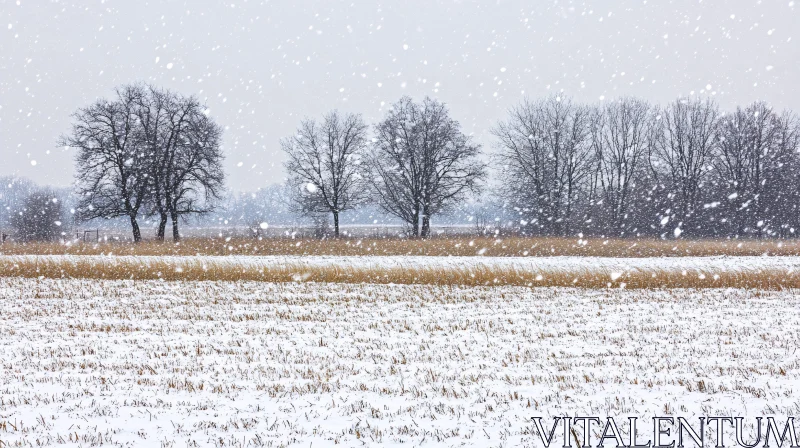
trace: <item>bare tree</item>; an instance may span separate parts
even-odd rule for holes
[[[180,240],[179,222],[181,215],[209,213],[221,197],[224,180],[221,164],[223,157],[220,150],[221,129],[205,114],[202,105],[193,97],[186,97],[168,90],[147,86],[135,109],[138,120],[137,135],[142,145],[152,156],[152,166],[150,172],[151,188],[150,213],[159,215],[159,223],[156,237],[160,240],[164,239],[168,217],[172,222],[173,241]]]
[[[341,115],[336,110],[326,114],[321,122],[310,119],[303,120],[295,135],[281,140],[281,147],[288,157],[285,166],[289,174],[289,182],[294,188],[295,198],[301,209],[302,213],[313,216],[319,213],[329,213],[333,216],[334,236],[338,238],[340,234],[339,214],[360,205],[367,197],[366,181],[362,164],[367,141],[367,128],[360,115],[353,114]]]
[[[675,196],[678,216],[682,221],[684,227],[691,229],[690,223],[694,221],[700,196],[700,189],[709,174],[709,165],[714,154],[719,113],[717,105],[712,100],[688,99],[680,99],[672,103],[660,112],[656,124],[651,160],[654,171],[667,177],[669,186],[668,190]]]
[[[214,210],[217,203],[222,197],[225,175],[222,167],[223,155],[221,149],[222,128],[203,112],[199,106],[191,107],[187,122],[179,133],[177,146],[169,164],[162,170],[164,199],[170,214],[174,240],[178,241],[180,237],[178,223],[180,218],[189,215],[202,215]],[[197,105],[195,100],[190,98],[185,102]]]
[[[735,235],[740,236],[752,231],[760,238],[766,225],[771,196],[775,197],[775,189],[782,185],[783,175],[788,174],[796,157],[797,143],[797,128],[794,118],[790,115],[778,116],[766,103],[758,102],[744,108],[739,108],[733,113],[724,117],[720,126],[715,164],[721,184],[727,190],[730,213],[729,219],[735,227]]]
[[[77,149],[77,189],[79,197],[78,216],[82,219],[128,217],[133,230],[134,242],[142,239],[137,219],[141,211],[160,215],[157,237],[163,240],[168,216],[172,219],[174,240],[179,240],[178,222],[181,215],[208,213],[220,197],[224,180],[220,147],[221,129],[203,112],[203,108],[195,98],[141,84],[119,87],[115,101],[102,100],[74,114],[75,123],[70,134],[62,138],[61,144]]]
[[[77,167],[76,186],[78,197],[77,214],[80,219],[127,217],[131,224],[134,242],[139,242],[142,238],[137,218],[149,195],[152,153],[142,145],[137,135],[140,131],[135,110],[146,90],[142,85],[128,85],[116,89],[116,99],[112,101],[102,99],[87,107],[78,110],[73,116],[74,122],[71,132],[60,139],[60,144],[77,150],[76,163]]]
[[[633,98],[624,98],[601,105],[595,112],[592,127],[592,144],[596,154],[598,165],[596,175],[593,179],[593,188],[608,215],[609,224],[616,230],[620,230],[627,219],[637,176],[641,174],[646,163],[652,138],[653,119],[650,106],[645,101]]]
[[[502,178],[502,193],[509,202],[525,213],[532,215],[526,222],[546,233],[563,235],[570,233],[574,204],[583,182],[596,164],[590,138],[590,110],[586,107],[573,104],[570,99],[552,95],[548,99],[536,101],[525,100],[510,110],[508,121],[499,123],[492,131],[499,141],[496,157]]]
[[[51,241],[58,240],[62,233],[62,219],[63,214],[62,205],[55,192],[45,189],[36,191],[27,196],[22,205],[22,209],[10,216],[10,222],[15,231],[16,237],[22,241]]]
[[[470,137],[462,134],[459,123],[449,117],[449,112],[443,103],[427,98],[420,103],[414,103],[410,97],[403,97],[376,127],[374,151],[370,162],[374,189],[380,204],[385,211],[401,219],[409,225],[414,236],[428,237],[430,233],[430,218],[451,206],[470,192],[479,191],[479,182],[485,177],[485,165],[477,160],[481,147],[473,143]]]
[[[187,113],[178,102],[176,96],[170,92],[157,89],[152,86],[144,86],[142,95],[138,99],[134,109],[137,120],[137,138],[142,146],[152,155],[152,165],[149,170],[151,177],[151,196],[148,204],[150,208],[149,215],[158,214],[159,218],[159,224],[157,228],[156,239],[163,241],[169,216],[168,204],[166,200],[166,184],[171,173],[171,168],[175,157],[179,131]]]

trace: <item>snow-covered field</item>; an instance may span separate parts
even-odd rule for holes
[[[800,410],[800,381],[797,316],[800,299],[793,291],[773,292],[710,289],[645,291],[502,287],[455,287],[243,282],[188,282],[30,279],[0,278],[0,441],[10,445],[115,444],[145,446],[353,446],[402,445],[542,446],[532,430],[530,417],[562,415],[717,415],[758,416],[763,414],[796,415]]]

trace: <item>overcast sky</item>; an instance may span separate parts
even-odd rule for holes
[[[633,94],[663,104],[681,95],[713,95],[725,109],[763,98],[777,108],[800,110],[800,5],[788,0],[738,1],[658,0],[577,2],[520,0],[472,1],[440,0],[349,1],[317,0],[155,1],[131,0],[0,0],[0,175],[15,174],[43,183],[65,186],[73,182],[73,152],[54,146],[59,135],[69,130],[71,112],[97,98],[112,96],[114,86],[141,80],[199,96],[226,130],[224,137],[229,188],[248,191],[284,179],[278,138],[291,134],[303,116],[318,117],[330,109],[361,113],[370,124],[382,117],[389,105],[404,94],[419,99],[427,95],[443,100],[466,130],[490,151],[493,140],[487,131],[524,95],[539,97],[562,91],[580,101],[595,102]]]

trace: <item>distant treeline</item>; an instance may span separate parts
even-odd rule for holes
[[[678,99],[663,107],[630,97],[588,105],[557,94],[543,99],[524,99],[508,111],[508,117],[492,127],[493,147],[483,148],[464,132],[443,103],[429,98],[416,102],[404,96],[375,125],[367,125],[359,114],[328,113],[319,120],[303,119],[294,134],[280,140],[288,178],[281,184],[243,195],[224,194],[220,128],[196,99],[146,85],[137,84],[119,87],[113,100],[100,100],[75,112],[73,128],[59,143],[77,149],[77,174],[72,221],[124,218],[132,227],[135,241],[141,238],[138,221],[156,222],[156,236],[163,239],[168,218],[172,221],[174,239],[179,239],[178,221],[195,215],[198,222],[255,226],[262,222],[303,219],[324,230],[331,224],[331,236],[339,236],[341,215],[364,224],[366,214],[373,222],[391,220],[404,224],[406,236],[430,236],[432,219],[473,223],[480,229],[527,235],[578,235],[682,237],[791,237],[800,232],[800,122],[791,111],[776,111],[762,101],[724,113],[711,97]],[[16,211],[6,205],[4,215],[43,212],[20,209],[18,197]]]
[[[800,229],[798,208],[800,172],[800,129],[796,115],[790,112],[776,112],[762,101],[724,113],[711,98],[685,98],[661,107],[636,98],[624,98],[593,105],[580,104],[567,97],[555,95],[544,99],[526,99],[509,110],[507,119],[493,127],[494,146],[486,152],[463,134],[442,103],[427,98],[419,104],[403,97],[370,132],[358,115],[327,114],[322,121],[304,120],[295,135],[281,143],[288,156],[289,185],[306,211],[334,214],[369,202],[407,223],[411,235],[428,236],[431,217],[462,207],[466,198],[487,190],[500,207],[507,230],[522,234],[562,236],[584,234],[612,236],[789,237]]]
[[[798,212],[800,165],[798,119],[792,112],[776,112],[762,101],[724,113],[711,98],[677,99],[663,108],[635,98],[624,98],[592,106],[579,104],[564,97],[554,96],[543,100],[527,100],[510,110],[508,119],[495,127],[493,132],[497,139],[497,150],[494,155],[501,195],[517,210],[524,231],[537,234],[567,235],[582,232],[615,236],[634,236],[638,235],[743,237],[792,236],[800,229],[800,216]]]

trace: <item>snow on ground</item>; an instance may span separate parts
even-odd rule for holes
[[[484,288],[378,285],[69,280],[0,278],[0,440],[12,445],[109,444],[152,446],[404,446],[541,446],[529,419],[534,416],[576,415],[659,416],[797,414],[800,408],[797,314],[800,298],[792,291],[702,290],[619,291],[502,287]]]
[[[547,273],[578,272],[617,272],[621,273],[635,271],[681,272],[685,270],[705,273],[778,271],[790,273],[800,271],[800,256],[743,256],[626,258],[561,256],[547,257],[411,256],[146,256],[84,255],[0,255],[0,262],[25,264],[30,262],[56,264],[72,264],[81,263],[99,266],[121,265],[142,266],[165,262],[177,268],[201,265],[209,269],[257,269],[286,266],[311,268],[318,267],[331,267],[365,269],[419,268],[478,269],[484,268],[501,269],[507,268]]]

